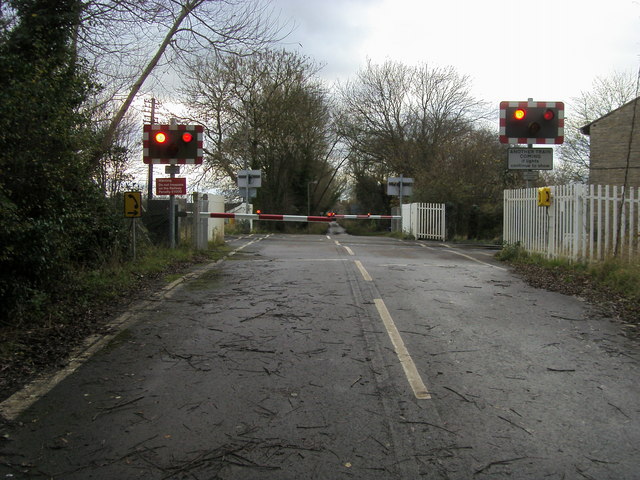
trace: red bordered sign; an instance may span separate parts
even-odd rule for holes
[[[156,195],[186,195],[186,178],[156,178]]]
[[[564,102],[505,101],[501,101],[500,106],[500,142],[511,144],[562,144],[564,140]]]

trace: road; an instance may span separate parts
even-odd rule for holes
[[[484,250],[385,238],[353,237],[331,231],[329,235],[254,235],[230,239],[235,254],[176,283],[128,312],[120,333],[55,380],[55,387],[0,404],[3,415],[12,421],[1,442],[0,478],[111,479],[502,479],[638,479],[640,468],[639,345],[621,335],[620,324],[593,315],[582,300],[529,287]]]

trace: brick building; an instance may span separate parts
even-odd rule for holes
[[[627,158],[629,159],[628,186],[640,187],[640,97],[639,97],[581,128],[582,133],[590,136],[590,161],[589,184],[598,185],[624,185]]]

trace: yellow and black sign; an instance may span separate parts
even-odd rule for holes
[[[551,204],[551,188],[549,187],[540,187],[542,188],[538,188],[538,206],[544,206],[549,207]]]
[[[127,218],[136,218],[141,217],[142,211],[141,192],[124,192],[124,216]]]

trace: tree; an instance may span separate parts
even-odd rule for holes
[[[212,52],[216,55],[255,51],[275,39],[278,31],[265,9],[258,1],[226,0],[176,0],[169,2],[162,0],[92,0],[84,4],[85,22],[81,22],[78,34],[79,50],[88,52],[96,62],[106,54],[111,60],[110,68],[114,64],[121,69],[130,65],[128,58],[138,59],[133,65],[134,79],[127,87],[128,92],[125,99],[105,129],[99,153],[108,150],[120,123],[145,82],[163,60],[163,66],[176,65],[196,54]],[[155,39],[161,40],[154,52],[143,48],[144,56],[130,55],[131,47],[125,45],[147,46],[156,44]],[[140,31],[147,37],[141,42],[140,36],[131,36]],[[96,25],[100,27],[98,34],[92,30]]]
[[[428,169],[418,174],[416,180],[418,185],[413,197],[415,201],[441,203],[447,203],[447,228],[449,237],[495,239],[501,237],[503,189],[519,187],[519,174],[506,169],[507,146],[500,143],[494,131],[479,129],[471,129],[442,146]]]
[[[193,120],[205,119],[207,140],[205,159],[208,176],[233,182],[237,171],[246,167],[262,170],[264,178],[256,202],[264,209],[289,213],[306,213],[308,187],[311,195],[312,210],[324,210],[334,202],[339,193],[334,178],[331,160],[332,145],[330,108],[327,93],[314,78],[318,68],[307,59],[296,54],[284,51],[265,51],[247,56],[230,55],[210,58],[193,66],[190,80],[184,91],[184,102],[190,107]]]
[[[125,121],[122,122],[117,129],[114,141],[106,152],[104,152],[102,160],[95,168],[94,178],[102,193],[106,197],[114,200],[119,198],[118,195],[131,185],[134,181],[134,176],[130,171],[133,163],[132,156],[132,152],[138,152],[140,129],[138,122],[130,118],[125,117]],[[102,138],[103,134],[99,129],[100,123],[95,123],[93,129],[96,138]]]
[[[565,143],[559,147],[559,156],[561,160],[558,174],[563,178],[574,181],[586,182],[589,174],[589,154],[590,148],[589,137],[581,133],[580,128],[620,107],[638,96],[636,75],[631,72],[615,72],[607,77],[596,77],[592,84],[592,90],[588,92],[582,92],[579,96],[571,98],[570,107],[570,112],[565,121]]]
[[[86,70],[72,50],[72,37],[80,19],[81,5],[78,0],[15,0],[11,3],[13,18],[0,40],[0,56],[3,66],[0,77],[3,87],[0,91],[0,128],[3,133],[0,139],[0,302],[3,306],[0,312],[0,323],[18,325],[36,311],[43,311],[58,300],[70,284],[74,266],[89,267],[112,253],[119,230],[117,223],[92,179],[93,171],[89,153],[95,146],[88,117],[82,106],[94,87]]]
[[[473,122],[483,117],[483,104],[473,98],[470,92],[470,82],[468,77],[459,75],[452,67],[432,68],[427,65],[409,67],[397,62],[388,61],[381,65],[374,65],[370,62],[358,75],[356,79],[339,88],[341,108],[338,125],[339,132],[349,151],[350,168],[357,184],[363,178],[363,185],[355,189],[361,193],[364,186],[383,183],[388,175],[416,176],[421,172],[429,169],[444,147],[454,139],[468,132]]]

